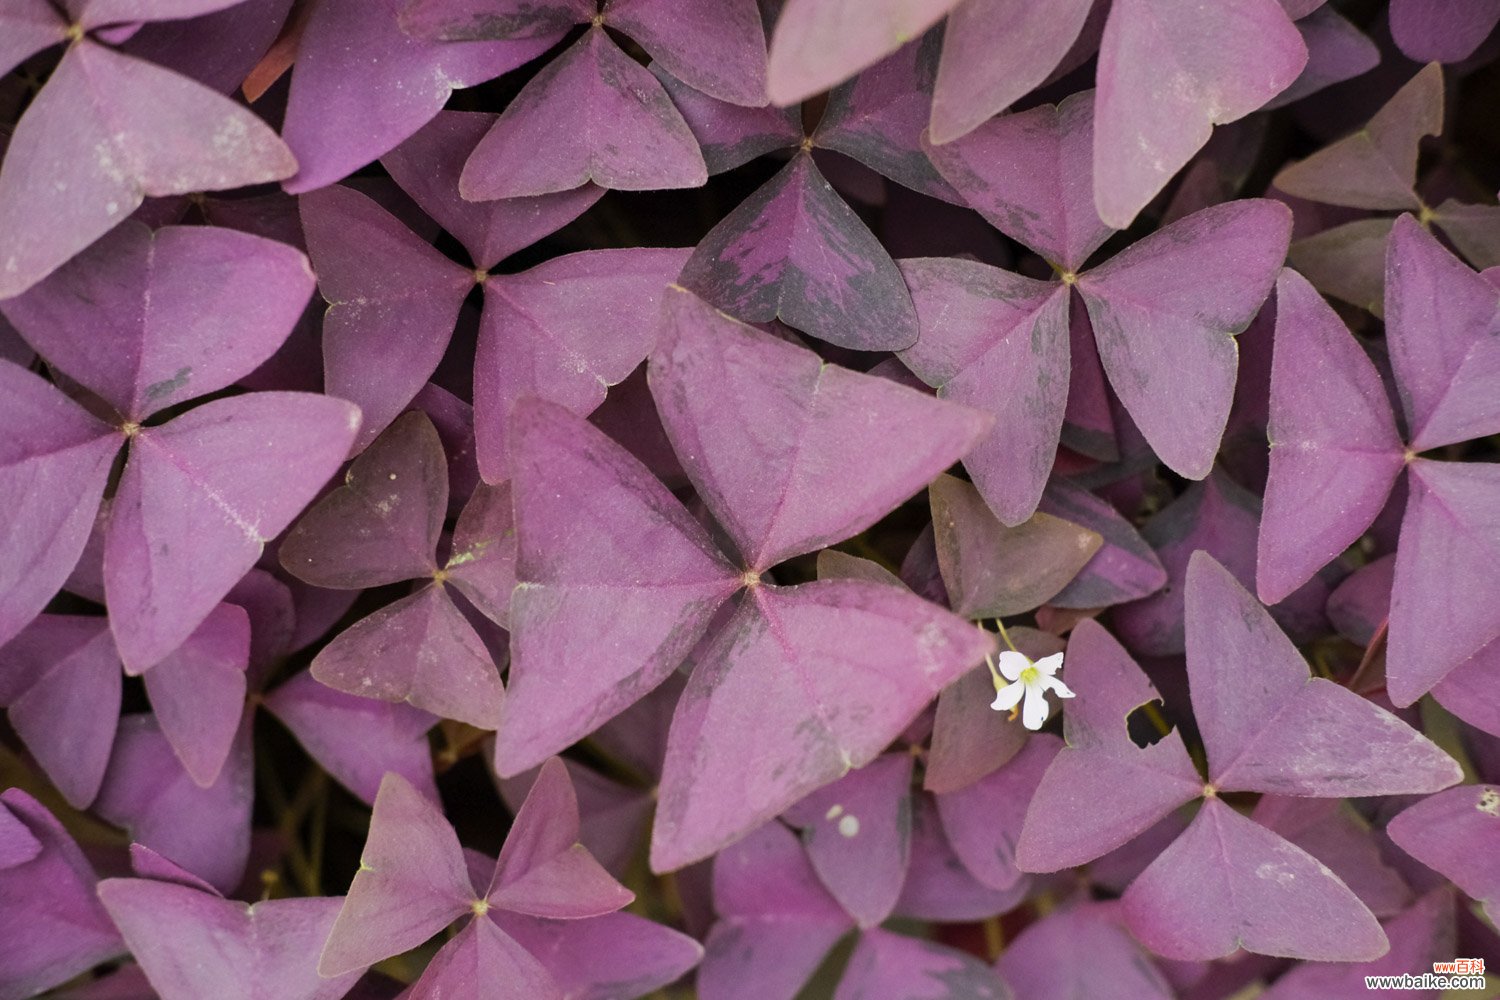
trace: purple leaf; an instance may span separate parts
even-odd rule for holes
[[[707,301],[747,322],[768,322],[775,318],[830,343],[858,350],[898,350],[912,346],[918,337],[917,318],[899,271],[877,239],[821,175],[810,156],[801,154],[724,218],[703,238],[684,268],[679,282]]]
[[[917,192],[963,206],[964,200],[936,170],[923,149],[922,136],[928,120],[940,41],[935,35],[911,42],[832,92],[813,137],[816,147],[839,152]]]
[[[1387,342],[1413,451],[1424,451],[1500,431],[1500,406],[1492,389],[1500,370],[1500,311],[1495,286],[1453,256],[1409,214],[1397,219],[1389,241],[1386,262],[1386,302]]]
[[[630,36],[657,62],[676,78],[710,97],[748,107],[760,107],[766,103],[767,48],[760,11],[754,0],[711,0],[685,5],[666,0],[610,0],[603,12],[605,24]]]
[[[914,801],[912,855],[907,881],[896,909],[896,916],[926,921],[953,922],[981,921],[1014,909],[1029,895],[1032,883],[1030,879],[1021,880],[1007,890],[996,890],[981,883],[970,874],[947,841],[935,809],[927,796],[917,796]]]
[[[668,73],[657,63],[650,67],[661,82],[697,140],[710,176],[744,164],[763,154],[797,146],[804,138],[800,104],[783,109],[772,105],[750,108],[714,99],[684,84]]]
[[[422,40],[403,33],[397,18],[405,0],[322,0],[310,14],[299,45],[283,132],[301,167],[284,186],[290,192],[300,194],[332,184],[399,145],[440,112],[453,90],[484,82],[525,63],[546,51],[561,37],[561,31],[519,41],[455,45]]]
[[[1032,516],[1051,470],[1068,401],[1069,349],[1067,331],[1069,295],[1062,286],[1036,281],[975,262],[946,258],[925,258],[900,262],[916,308],[920,332],[918,342],[900,354],[902,361],[944,398],[994,414],[994,426],[966,457],[966,465],[977,487],[1005,524],[1015,526]]]
[[[1393,0],[1389,16],[1391,34],[1401,51],[1416,62],[1460,62],[1475,52],[1500,21],[1500,2],[1492,0]]]
[[[771,822],[720,853],[713,863],[714,906],[719,916],[705,943],[706,952],[697,979],[702,1000],[776,1000],[793,997],[808,980],[834,943],[854,924],[820,883],[796,837],[780,823]]]
[[[509,199],[480,203],[466,202],[459,194],[459,179],[465,162],[498,115],[444,110],[414,135],[380,160],[403,190],[419,204],[423,211],[461,242],[476,267],[490,269],[505,258],[567,225],[598,201],[605,190],[591,185],[537,198]]]
[[[611,877],[578,841],[580,826],[578,803],[569,774],[561,759],[554,757],[545,762],[515,818],[499,856],[485,899],[492,905],[506,911],[547,918],[577,919],[615,912],[632,902],[635,896]]]
[[[516,97],[474,151],[460,176],[460,192],[472,201],[534,196],[569,190],[590,182],[611,190],[649,190],[702,186],[708,178],[705,163],[690,130],[655,77],[621,50],[601,28],[592,29],[538,73]]]
[[[228,1000],[249,1000],[270,995],[287,1000],[337,1000],[350,990],[362,969],[333,979],[321,979],[315,971],[315,959],[339,909],[339,900],[327,897],[272,899],[249,905],[174,884],[143,879],[108,879],[99,884],[99,895],[162,1000],[193,1000],[210,995]]]
[[[1402,811],[1387,826],[1387,834],[1405,852],[1450,880],[1469,896],[1484,903],[1487,915],[1494,919],[1500,900],[1500,855],[1494,850],[1500,831],[1500,789],[1492,785],[1463,785],[1431,796]]]
[[[942,945],[876,928],[861,934],[834,996],[834,1000],[874,1000],[879,997],[899,996],[907,1000],[1011,1000],[1012,993],[995,973],[971,955]]]
[[[1198,552],[1190,560],[1186,587],[1188,672],[1194,712],[1208,756],[1210,780],[1218,789],[1325,797],[1412,794],[1435,791],[1463,779],[1458,763],[1406,723],[1348,689],[1322,678],[1310,678],[1307,664],[1264,609],[1231,574],[1206,553]]]
[[[458,518],[454,531],[451,555],[443,570],[447,581],[481,612],[497,624],[508,629],[510,598],[516,582],[517,541],[515,534],[511,487],[509,483],[495,487],[479,485]]]
[[[62,984],[95,965],[121,954],[125,948],[94,892],[96,876],[82,852],[60,823],[37,801],[19,788],[10,788],[0,795],[0,815],[6,815],[8,824],[22,828],[10,837],[30,837],[39,849],[28,858],[0,869],[0,939],[7,943],[0,951],[0,996],[21,1000]]]
[[[104,619],[45,615],[38,618],[13,641],[0,649],[0,667],[26,677],[26,687],[8,700],[8,721],[34,758],[69,803],[77,808],[86,808],[98,794],[106,772],[115,737],[121,699],[121,664]]]
[[[1028,739],[1024,748],[1006,764],[965,788],[934,797],[947,840],[970,874],[987,887],[1002,890],[1013,888],[1024,877],[1015,864],[1015,848],[1020,836],[1026,810],[1045,771],[1062,747],[1062,741],[1050,734],[1039,734]]]
[[[160,410],[231,385],[266,361],[285,340],[311,295],[314,280],[305,257],[293,247],[230,230],[205,227],[168,227],[155,232],[129,221],[115,229],[22,296],[4,302],[4,312],[29,343],[57,367],[107,401],[124,419],[138,423]]]
[[[851,580],[827,580],[790,588],[752,586],[732,619],[705,650],[677,708],[671,728],[652,847],[652,867],[660,872],[675,869],[713,853],[814,789],[871,760],[904,729],[927,702],[993,648],[993,638],[946,612],[894,587]]]
[[[338,976],[358,970],[419,945],[470,910],[475,897],[457,837],[438,807],[398,774],[388,773],[381,782],[360,864],[324,946],[317,968],[321,976]]]
[[[789,0],[783,5],[770,41],[768,84],[769,98],[777,105],[789,105],[829,89],[923,34],[957,4],[959,0],[877,0],[871,4],[849,0]]]
[[[1034,609],[1059,592],[1098,551],[1103,541],[1099,534],[1047,514],[1037,513],[1016,527],[1007,528],[994,517],[973,485],[943,474],[929,488],[937,553],[944,581],[954,612],[972,619],[1008,617]]]
[[[993,681],[986,665],[978,665],[943,690],[938,699],[924,777],[924,789],[939,796],[952,793],[973,784],[1015,757],[1030,741],[1024,725],[1001,718],[990,706],[995,696]],[[1008,631],[1018,650],[1034,660],[1064,651],[1064,642],[1050,634],[1021,626],[1012,626]]]
[[[322,297],[329,303],[324,319],[323,347],[326,389],[331,394],[356,402],[365,415],[357,446],[366,447],[410,403],[431,376],[445,352],[465,296],[474,286],[476,275],[438,253],[369,198],[348,188],[334,187],[299,198],[303,222]]]
[[[741,584],[740,575],[719,555],[705,531],[639,462],[593,427],[554,404],[528,401],[516,406],[513,492],[517,525],[516,589],[512,598],[513,658],[505,719],[496,740],[497,769],[503,776],[520,773],[597,728],[662,682],[692,649],[721,605]],[[579,522],[577,501],[588,502],[592,516]]]
[[[213,786],[204,789],[195,783],[180,763],[166,739],[150,715],[128,715],[122,718],[103,788],[93,808],[99,816],[130,831],[133,840],[152,849],[225,893],[233,889],[242,877],[250,849],[250,819],[253,791],[250,713],[245,714],[226,762]]]
[[[1492,598],[1495,562],[1500,552],[1500,464],[1456,463],[1415,460],[1409,464],[1410,497],[1402,524],[1393,585],[1386,681],[1391,699],[1400,708],[1411,704],[1443,677],[1500,636],[1500,609]]]
[[[545,969],[527,950],[487,917],[477,916],[433,957],[407,995],[408,1000],[444,1000],[448,997],[485,995],[500,1000],[563,1000],[559,988]]]
[[[1063,717],[1067,745],[1053,760],[1032,799],[1014,856],[1021,871],[1056,871],[1091,861],[1123,844],[1202,792],[1202,781],[1186,751],[1180,732],[1173,731],[1148,748],[1137,747],[1130,738],[1125,720],[1135,708],[1158,698],[1155,688],[1116,640],[1098,624],[1086,619],[1074,629],[1068,650],[1069,685],[1079,693]]]
[[[1234,335],[1245,329],[1263,304],[1285,258],[1291,230],[1291,215],[1284,205],[1266,200],[1247,199],[1205,209],[1154,233],[1078,279],[1077,286],[1088,309],[1105,372],[1117,395],[1162,461],[1185,478],[1201,479],[1208,473],[1230,410],[1237,363]],[[1126,0],[1114,10],[1117,17],[1126,6],[1160,0]],[[1235,0],[1258,4],[1275,0]]]
[[[1115,905],[1084,902],[1054,912],[1023,930],[1002,952],[995,968],[1025,1000],[1072,1000],[1086,996],[1090,1000],[1174,1000],[1176,995],[1165,978],[1121,925]]]
[[[506,694],[498,672],[485,643],[440,584],[434,582],[354,623],[320,651],[310,666],[312,676],[319,682],[343,693],[390,702],[404,702],[440,717],[462,721],[479,728],[496,729],[501,718]]]
[[[108,25],[167,20],[176,20],[199,16],[232,6],[241,0],[65,0],[67,11],[74,20],[85,28],[93,29]]]
[[[1098,72],[1098,115],[1093,158],[1099,217],[1114,228],[1126,228],[1172,177],[1209,139],[1213,126],[1230,123],[1256,110],[1293,83],[1307,62],[1307,50],[1293,23],[1276,0],[1231,0],[1206,5],[1185,0],[1120,0],[1113,5],[1100,47]]]
[[[484,283],[485,302],[475,360],[474,389],[476,445],[480,469],[488,482],[500,482],[509,477],[507,428],[513,403],[525,395],[556,402],[585,417],[604,401],[607,388],[624,380],[651,352],[660,323],[663,291],[680,271],[689,254],[687,250],[634,248],[592,251],[555,258],[519,274],[490,276]]]
[[[67,579],[87,544],[112,463],[123,441],[115,429],[91,416],[45,380],[8,361],[0,361],[0,409],[7,432],[0,440],[0,499],[10,524],[0,536],[0,643],[9,641],[44,608]]]
[[[300,393],[258,393],[210,402],[164,425],[140,429],[131,440],[130,456],[113,503],[105,547],[105,585],[115,637],[125,664],[137,672],[151,666],[182,643],[260,556],[265,543],[280,533],[342,463],[360,423],[358,409],[340,400]]]
[[[1373,41],[1336,10],[1324,7],[1299,20],[1296,25],[1308,50],[1308,61],[1296,81],[1265,105],[1264,111],[1285,106],[1328,87],[1357,77],[1375,68],[1380,62],[1380,49]]]
[[[1142,598],[1159,590],[1168,580],[1167,573],[1153,550],[1130,523],[1107,502],[1061,479],[1050,484],[1038,507],[1041,512],[1099,534],[1103,544],[1068,585],[1047,600],[1053,607],[1086,609],[1108,606]]]
[[[891,914],[904,883],[910,848],[910,806],[912,757],[906,753],[884,754],[865,766],[812,793],[786,811],[784,819],[802,831],[803,845],[821,882],[863,929],[877,926]]]
[[[338,692],[318,682],[304,670],[266,695],[264,706],[290,729],[310,755],[365,804],[373,804],[382,777],[387,771],[397,773],[425,797],[437,801],[430,750],[425,734],[436,718],[402,703],[390,704]]]
[[[442,445],[430,420],[421,411],[409,411],[396,420],[352,464],[344,476],[344,485],[325,496],[299,519],[278,547],[280,564],[295,577],[315,586],[338,589],[359,589],[430,576],[438,571],[435,554],[447,508],[448,472]]]
[[[1302,276],[1287,268],[1278,279],[1269,436],[1271,442],[1270,465],[1258,543],[1256,587],[1261,599],[1272,603],[1284,599],[1359,538],[1380,511],[1405,464],[1402,444],[1378,371],[1332,309]]]
[[[245,710],[246,678],[251,632],[250,619],[242,608],[229,604],[219,604],[180,647],[145,673],[144,682],[158,725],[192,780],[204,789],[214,785],[230,753]]]
[[[1310,854],[1328,867],[1379,917],[1391,916],[1404,910],[1412,901],[1412,892],[1398,872],[1386,863],[1368,825],[1350,803],[1334,799],[1315,799],[1263,795],[1252,813],[1252,818]]]
[[[294,172],[297,165],[286,145],[254,114],[213,91],[165,69],[120,54],[85,38],[70,48],[17,126],[0,172],[0,228],[13,235],[0,264],[0,300],[23,292],[126,218],[146,197],[225,189],[282,179]]]
[[[0,54],[0,75],[5,75],[33,55],[51,46],[66,41],[69,25],[47,0],[17,0],[0,13]]]
[[[956,142],[926,147],[936,169],[994,226],[1068,272],[1076,272],[1114,230],[1100,220],[1095,205],[1090,151],[1094,134],[1095,97],[1092,91],[1073,95],[1055,106],[1046,105],[987,121]]]
[[[1323,203],[1370,209],[1418,209],[1422,202],[1413,190],[1421,138],[1441,134],[1443,126],[1443,74],[1440,67],[1432,63],[1416,74],[1360,130],[1283,169],[1275,178],[1275,187],[1293,196]]]
[[[211,5],[220,9],[200,12],[182,19],[162,20],[146,25],[121,46],[126,53],[164,66],[225,94],[240,88],[285,27],[294,0],[230,0]]]
[[[1178,960],[1206,960],[1227,956],[1240,946],[1256,953],[1322,961],[1367,961],[1383,955],[1390,944],[1374,917],[1337,877],[1308,854],[1230,808],[1217,798],[1208,798],[1190,827],[1133,883],[1123,898],[1124,914],[1132,934],[1156,954]]]
[[[1325,294],[1360,307],[1379,317],[1383,315],[1384,271],[1387,245],[1393,222],[1389,217],[1354,221],[1299,240],[1290,246],[1288,262]]]
[[[495,0],[409,0],[400,14],[400,26],[411,37],[446,41],[513,40],[547,37],[554,41],[575,24],[588,23],[598,11],[594,0]]]
[[[947,25],[932,103],[930,133],[933,145],[946,144],[965,136],[1042,84],[1053,72],[1078,37],[1094,4],[1093,0],[1071,0],[1040,6],[1021,0],[969,0],[954,8]],[[1092,212],[1092,191],[1086,195]]]
[[[501,913],[492,915],[503,931],[515,939],[548,970],[567,1000],[630,1000],[668,985],[698,964],[704,949],[692,938],[630,913],[614,913],[582,920],[552,921]]]
[[[17,867],[37,857],[43,850],[42,842],[30,832],[26,825],[12,812],[7,808],[0,808],[0,871]]]
[[[932,398],[888,380],[825,364],[815,353],[733,321],[679,288],[666,296],[667,328],[649,366],[651,387],[669,437],[702,498],[735,543],[748,568],[759,574],[787,558],[834,544],[870,526],[963,455],[988,428],[989,419],[976,411]],[[875,448],[884,456],[878,464],[868,461]]]

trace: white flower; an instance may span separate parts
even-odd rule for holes
[[[1044,693],[1050,688],[1061,698],[1072,698],[1075,694],[1054,675],[1062,668],[1064,653],[1057,653],[1034,662],[1019,652],[1008,650],[999,654],[998,671],[1009,683],[1002,686],[998,677],[994,677],[997,694],[990,708],[999,711],[1013,711],[1023,698],[1022,713],[1023,725],[1029,730],[1039,730],[1048,718],[1050,707]]]

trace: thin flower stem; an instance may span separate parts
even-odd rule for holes
[[[998,916],[993,916],[983,923],[988,961],[992,962],[999,958],[1005,947],[1005,934]]]
[[[994,619],[1000,636],[1010,651],[1015,652],[1019,652],[1014,645],[1010,638],[1002,620],[998,618]]]

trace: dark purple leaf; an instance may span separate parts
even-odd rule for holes
[[[250,649],[250,619],[243,609],[231,604],[219,604],[180,647],[145,673],[144,682],[159,727],[192,780],[204,789],[214,785],[230,753],[245,710],[246,674]]]
[[[1417,62],[1460,62],[1475,52],[1500,21],[1500,2],[1491,0],[1392,0],[1390,14],[1390,28],[1393,38],[1402,52]]]
[[[759,107],[766,103],[766,42],[759,8],[754,0],[704,0],[686,5],[667,0],[610,0],[603,9],[604,24],[630,36],[673,76],[706,95],[737,105]]]

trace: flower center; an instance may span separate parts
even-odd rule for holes
[[[470,906],[471,911],[477,916],[482,916],[486,914],[490,906],[487,900],[480,899],[472,902]]]
[[[1040,681],[1040,673],[1036,667],[1029,666],[1021,671],[1019,679],[1022,683],[1028,686],[1034,686]]]

